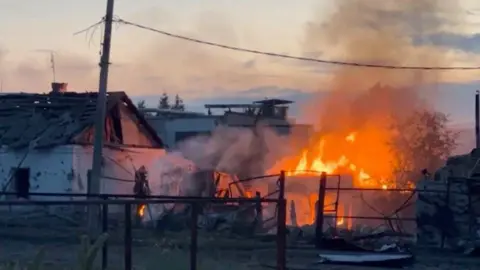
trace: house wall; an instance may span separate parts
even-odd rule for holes
[[[217,117],[213,116],[205,116],[203,117],[199,117],[167,119],[159,119],[153,118],[147,119],[157,132],[166,145],[170,148],[173,148],[179,140],[185,138],[185,135],[195,135],[208,134],[214,130],[216,126]]]
[[[11,170],[18,167],[30,169],[30,191],[40,193],[62,193],[71,191],[73,177],[72,164],[73,146],[66,146],[60,146],[47,150],[27,150],[15,151],[4,149],[0,150],[0,183],[3,190],[14,192],[14,184],[11,180]],[[45,197],[40,198],[31,198],[34,199],[45,199]],[[49,198],[47,199],[59,199],[61,198]]]
[[[66,145],[43,151],[38,150],[22,151],[17,152],[5,150],[0,151],[0,184],[5,190],[14,192],[14,186],[9,183],[11,169],[19,167],[24,168],[30,168],[30,192],[37,193],[86,193],[88,187],[87,174],[92,164],[92,146]],[[111,194],[133,194],[134,170],[144,165],[152,178],[158,175],[158,160],[165,155],[164,149],[134,148],[129,148],[117,149],[105,148],[103,152],[104,157],[101,192]],[[72,199],[69,197],[48,197],[42,196],[36,197],[32,196],[31,199]]]
[[[103,152],[104,157],[102,166],[101,192],[108,194],[133,194],[133,189],[135,170],[139,169],[141,166],[145,166],[147,172],[152,172],[155,168],[158,160],[165,155],[165,150],[161,149],[124,147],[116,149],[109,148],[105,148]],[[75,172],[75,179],[78,184],[73,187],[74,192],[82,193],[87,191],[87,172],[91,168],[93,147],[89,146],[74,146],[73,167]]]
[[[185,168],[189,165],[182,159],[175,161],[173,157],[166,157],[165,149],[137,148],[128,147],[119,149],[105,148],[103,153],[104,159],[102,171],[101,188],[101,193],[112,194],[133,194],[134,178],[135,170],[139,169],[141,166],[145,166],[148,174],[148,179],[152,195],[169,195],[171,196],[180,195],[180,182],[188,177],[181,173],[186,171],[184,169],[172,174],[168,172],[175,171],[175,166],[180,166]],[[86,192],[87,182],[87,173],[92,163],[92,146],[74,146],[74,152],[73,167],[76,173],[75,174],[76,183],[82,183],[74,186],[74,192],[82,193]],[[109,211],[114,211],[123,212],[122,206],[110,206]],[[153,215],[162,211],[153,207],[149,212]],[[157,206],[162,209],[165,206]]]
[[[136,116],[129,111],[126,106],[122,104],[120,107],[120,114],[123,138],[123,144],[127,145],[144,146],[150,146],[154,145],[152,138],[149,137],[141,125],[139,125],[139,122]]]

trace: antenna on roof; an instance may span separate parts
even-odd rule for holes
[[[56,80],[56,74],[55,57],[55,52],[54,50],[42,49],[38,49],[34,51],[44,53],[49,53],[50,55],[50,67],[52,71],[53,81],[54,83]]]
[[[52,51],[50,51],[50,59],[52,72],[53,78],[53,82],[56,82],[56,76],[55,63],[54,52]]]

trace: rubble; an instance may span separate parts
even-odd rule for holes
[[[480,194],[477,189],[480,185],[480,179],[477,175],[477,162],[480,157],[480,149],[474,149],[470,154],[459,156],[455,156],[448,159],[445,166],[436,172],[433,179],[424,179],[417,184],[418,198],[416,204],[417,234],[418,244],[425,247],[444,248],[455,250],[461,250],[473,245],[480,237],[480,220],[478,217],[480,213]]]

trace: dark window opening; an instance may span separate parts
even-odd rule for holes
[[[29,198],[30,188],[30,169],[28,168],[18,168],[14,169],[14,185],[17,198],[22,198],[27,199]]]
[[[176,132],[175,135],[175,142],[178,143],[191,138],[198,136],[206,136],[211,135],[211,132],[206,131],[204,132]]]

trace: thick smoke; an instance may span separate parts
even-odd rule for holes
[[[356,0],[341,0],[335,1],[336,7],[332,15],[325,20],[312,22],[308,24],[306,31],[305,50],[310,52],[325,48],[327,56],[332,54],[332,58],[361,63],[372,63],[389,65],[432,66],[449,66],[446,49],[418,44],[420,42],[425,41],[427,35],[439,32],[449,24],[455,14],[462,14],[455,1],[424,0],[387,1],[375,0],[368,1]],[[336,68],[335,77],[331,86],[331,90],[356,91],[370,87],[376,82],[384,82],[394,85],[410,86],[426,82],[437,82],[442,74],[437,72],[400,70],[374,69],[348,67]],[[448,11],[448,21],[444,16]]]
[[[245,128],[217,127],[210,136],[197,136],[186,140],[179,144],[178,149],[169,153],[157,161],[155,174],[160,176],[152,181],[150,187],[154,195],[209,196],[208,192],[211,178],[200,179],[195,172],[208,171],[216,171],[235,176],[241,179],[261,176],[281,156],[288,154],[288,139],[280,136],[269,128],[260,126],[255,130]],[[149,214],[155,219],[174,205],[154,205],[149,207]],[[150,220],[150,216],[146,216],[145,221]],[[180,212],[182,207],[176,206]]]
[[[401,66],[448,66],[452,63],[445,49],[421,44],[422,39],[447,27],[455,14],[461,14],[459,6],[453,1],[426,0],[384,1],[341,0],[336,2],[336,8],[329,18],[320,22],[312,21],[306,28],[305,51],[313,51],[325,48],[332,53],[332,58],[354,62]],[[380,69],[343,66],[332,67],[335,73],[328,85],[321,87],[329,90],[329,94],[320,96],[303,109],[304,116],[316,115],[317,125],[324,133],[346,133],[363,128],[369,135],[368,143],[375,146],[375,141],[384,141],[389,139],[386,130],[397,121],[405,117],[415,110],[421,109],[430,109],[435,95],[433,88],[446,74],[438,71],[419,70]],[[386,147],[377,151],[386,155]],[[445,15],[448,11],[448,20]]]
[[[329,90],[329,94],[314,99],[304,111],[304,115],[315,115],[317,127],[327,141],[323,153],[325,160],[336,160],[339,155],[345,155],[351,163],[362,169],[375,179],[388,179],[395,180],[394,166],[397,162],[391,143],[395,136],[394,126],[410,116],[416,111],[431,111],[435,92],[435,85],[444,80],[448,73],[436,71],[420,70],[381,69],[341,66],[335,66],[332,80],[321,88]],[[462,14],[458,4],[454,1],[419,0],[387,1],[342,0],[336,2],[335,11],[324,21],[311,23],[307,26],[305,44],[305,50],[310,52],[326,48],[333,58],[352,62],[378,64],[397,66],[449,66],[453,64],[446,49],[431,46],[424,42],[426,37],[447,28],[455,14]],[[350,145],[343,140],[348,132],[357,132],[358,136],[354,144]],[[390,205],[385,202],[387,212],[391,212],[398,205],[396,201]],[[353,213],[366,215],[358,206]],[[377,200],[380,196],[371,196],[368,200]],[[356,184],[362,186],[362,180]]]
[[[200,136],[186,141],[180,145],[179,150],[183,156],[195,163],[200,170],[217,170],[225,173],[248,176],[260,176],[272,165],[279,156],[286,154],[288,147],[282,148],[278,145],[287,145],[287,138],[282,138],[272,130],[266,127],[259,127],[255,130],[244,128],[219,127],[209,136]]]

